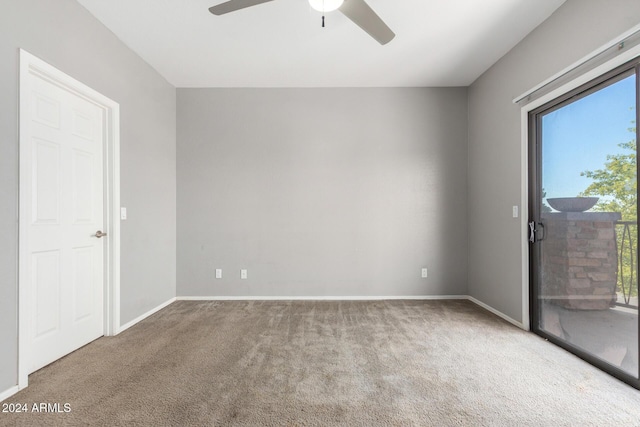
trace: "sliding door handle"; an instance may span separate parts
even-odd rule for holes
[[[545,240],[546,236],[546,230],[544,224],[541,222],[530,221],[528,224],[529,226],[529,243],[533,243]],[[538,238],[537,234],[538,230],[542,232],[542,237]]]
[[[535,222],[533,221],[531,221],[528,223],[530,232],[529,233],[529,241],[530,243],[534,243],[535,241]]]

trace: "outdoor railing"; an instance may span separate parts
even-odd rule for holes
[[[638,253],[637,228],[637,221],[616,221],[616,249],[618,261],[617,276],[617,282],[618,300],[615,305],[638,309],[638,272],[637,257]],[[622,302],[619,298],[622,297]]]

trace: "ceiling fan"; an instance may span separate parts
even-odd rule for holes
[[[329,12],[337,9],[382,45],[386,44],[396,37],[394,33],[371,8],[364,0],[308,0],[313,8],[321,12]],[[215,15],[222,15],[242,9],[273,1],[275,0],[230,0],[209,8],[210,12]],[[323,27],[324,25],[324,15],[323,17]]]

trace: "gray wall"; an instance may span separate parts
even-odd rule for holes
[[[469,291],[471,295],[518,321],[522,321],[522,276],[521,257],[522,232],[519,220],[511,218],[511,205],[519,205],[521,196],[521,149],[520,108],[512,103],[512,99],[578,60],[623,32],[640,23],[640,2],[636,0],[568,0],[563,6],[478,79],[469,87],[469,165],[468,172],[469,192],[468,207],[469,229]]]
[[[466,222],[467,93],[465,88],[409,88],[401,89],[178,89],[178,161],[178,296],[365,296],[466,294],[467,234]],[[224,279],[214,280],[214,268],[223,268]],[[249,279],[239,280],[240,268],[248,268]],[[421,279],[419,269],[429,267],[429,278]]]
[[[18,48],[23,48],[119,103],[121,108],[121,204],[129,208],[129,220],[122,222],[122,245],[121,322],[125,323],[175,296],[175,89],[129,49],[74,0],[3,0],[0,15],[0,253],[0,388],[0,393],[17,383],[17,245],[18,139],[17,135],[18,63]]]

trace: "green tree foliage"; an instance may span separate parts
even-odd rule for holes
[[[608,155],[603,169],[582,172],[581,175],[594,180],[580,196],[602,196],[594,210],[605,212],[620,212],[622,216],[622,221],[637,222],[637,177],[636,138],[618,145],[625,151],[618,154]],[[638,252],[637,231],[637,225],[627,223],[626,227],[621,225],[616,228],[616,239],[619,252],[618,269],[618,290],[623,292],[625,298],[638,295],[638,267],[635,261]],[[636,136],[636,128],[634,127],[628,130]],[[625,238],[625,230],[629,230],[628,239]]]
[[[637,221],[637,193],[636,142],[635,138],[619,145],[625,152],[608,156],[603,169],[582,172],[581,175],[594,180],[579,196],[598,196],[602,197],[594,209],[598,211],[613,212],[621,212],[623,221]],[[628,129],[635,134],[636,127]]]

